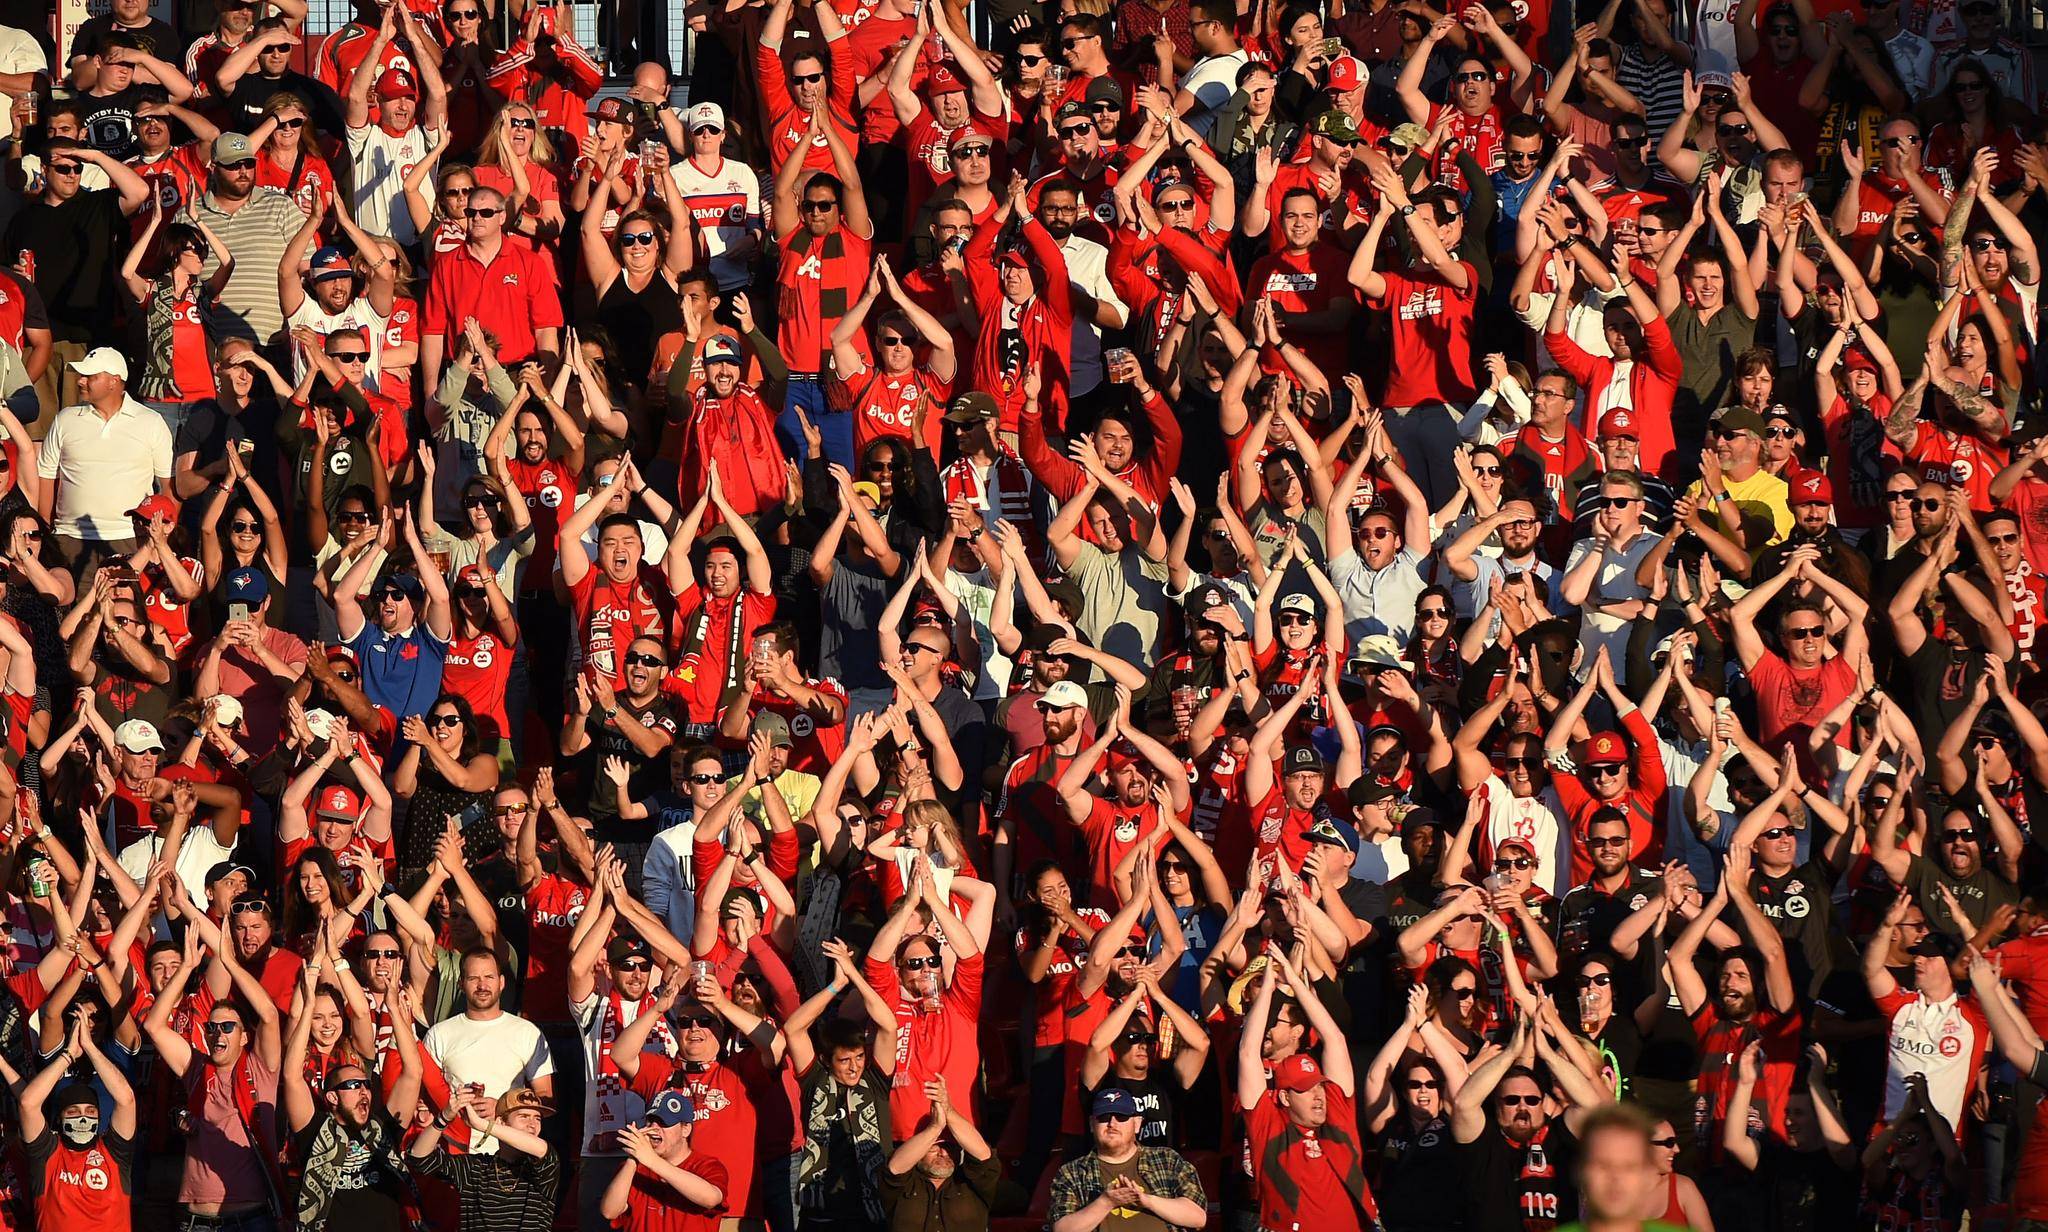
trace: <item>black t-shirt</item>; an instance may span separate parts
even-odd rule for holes
[[[124,162],[140,153],[135,130],[135,109],[155,93],[154,88],[132,83],[124,90],[102,95],[86,92],[75,99],[84,109],[81,131],[84,142]]]
[[[1911,857],[1905,883],[1918,899],[1931,927],[1941,927],[1948,910],[1936,887],[1943,884],[1953,893],[1967,918],[1967,926],[1961,930],[1966,934],[1974,933],[1999,906],[2018,903],[2019,891],[2014,884],[1981,864],[1970,877],[1960,879],[1949,873],[1941,863],[1917,855]]]
[[[1557,944],[1561,951],[1575,953],[1606,949],[1613,933],[1629,916],[1655,896],[1662,895],[1662,876],[1631,867],[1627,883],[1617,893],[1609,894],[1588,883],[1573,888],[1559,901],[1555,914]]]
[[[636,823],[617,822],[617,788],[602,771],[606,758],[619,757],[630,770],[626,794],[638,800],[669,781],[666,756],[648,757],[618,728],[594,710],[586,725],[591,744],[578,759],[588,791],[586,814],[594,820],[601,818],[632,833],[631,841],[646,841],[653,835],[652,818]],[[658,694],[646,707],[637,706],[622,694],[615,698],[622,717],[630,716],[645,727],[665,731],[673,739],[682,724],[667,700]]]
[[[23,251],[34,253],[34,286],[44,302],[55,339],[89,345],[117,341],[113,308],[113,279],[118,266],[114,256],[117,229],[126,230],[117,190],[81,191],[60,204],[48,205],[39,200],[26,202],[7,227],[3,263],[12,268]]]
[[[173,29],[166,22],[150,17],[143,26],[131,27],[121,25],[111,12],[87,20],[81,24],[71,45],[70,54],[73,59],[100,54],[103,42],[109,34],[119,30],[135,40],[143,52],[178,66],[181,59],[180,44]]]
[[[1467,1226],[1468,1209],[1465,1203],[1446,1200],[1447,1196],[1458,1193],[1466,1183],[1466,1160],[1446,1121],[1441,1117],[1416,1130],[1404,1112],[1397,1111],[1378,1140],[1378,1172],[1372,1186],[1385,1226],[1415,1232],[1462,1232]]]
[[[347,131],[342,101],[336,92],[315,78],[290,70],[272,79],[252,71],[239,79],[234,89],[226,97],[228,113],[224,127],[236,131],[251,131],[262,121],[267,101],[277,93],[290,93],[301,101],[318,130],[338,135]]]
[[[1579,1201],[1573,1173],[1577,1142],[1561,1122],[1553,1119],[1527,1145],[1514,1144],[1491,1122],[1479,1138],[1461,1149],[1466,1164],[1467,1226],[1475,1232],[1545,1232],[1577,1219]]]
[[[1901,661],[1899,668],[1908,683],[1912,704],[1912,717],[1919,731],[1933,734],[1936,739],[1967,705],[1977,680],[1983,673],[1982,651],[1974,649],[1959,649],[1933,636],[1931,634],[1919,649]]]
[[[1136,1101],[1142,1118],[1137,1139],[1140,1146],[1177,1148],[1180,1143],[1180,1127],[1176,1111],[1181,1089],[1170,1068],[1161,1070],[1163,1063],[1155,1061],[1152,1073],[1143,1079],[1121,1077],[1112,1070],[1104,1075],[1096,1086],[1081,1088],[1081,1105],[1084,1111],[1092,1108],[1095,1096],[1099,1091],[1120,1089],[1129,1092]]]
[[[1823,1212],[1834,1211],[1837,1219],[1850,1210],[1857,1197],[1858,1179],[1854,1170],[1839,1167],[1825,1149],[1801,1152],[1768,1135],[1758,1143],[1759,1159],[1752,1186],[1748,1187],[1754,1226],[1761,1232],[1815,1232]]]
[[[1752,880],[1752,894],[1760,910],[1768,917],[1786,943],[1788,963],[1795,988],[1810,996],[1834,967],[1830,947],[1835,930],[1835,916],[1830,892],[1834,876],[1818,855],[1774,878],[1758,866]]]
[[[385,1164],[385,1153],[354,1145],[342,1149],[327,1184],[331,1194],[326,1213],[326,1227],[349,1232],[401,1232],[407,1225],[402,1203],[407,1193],[405,1176]],[[290,1145],[291,1158],[301,1168],[305,1167],[316,1136],[333,1118],[331,1113],[318,1116],[293,1138]],[[402,1131],[381,1107],[372,1105],[371,1117],[382,1124],[390,1142],[403,1142]]]

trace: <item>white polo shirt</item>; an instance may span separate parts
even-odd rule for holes
[[[110,420],[87,403],[69,407],[57,415],[41,448],[37,472],[44,481],[58,480],[52,511],[55,534],[91,540],[125,540],[134,534],[128,514],[172,473],[173,439],[168,426],[160,415],[124,393],[122,405]]]

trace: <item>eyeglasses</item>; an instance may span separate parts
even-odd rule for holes
[[[479,219],[496,217],[504,211],[498,207],[467,207],[464,212],[469,219]]]
[[[831,199],[808,199],[802,202],[800,208],[803,213],[825,213],[839,208],[839,202],[837,198]]]
[[[937,971],[942,969],[943,963],[941,958],[936,955],[921,958],[910,958],[902,960],[905,969],[910,971],[927,970]]]
[[[1769,828],[1760,834],[1759,838],[1766,841],[1777,841],[1795,833],[1791,828],[1783,826]]]
[[[531,807],[530,802],[520,802],[520,803],[497,806],[492,810],[494,816],[517,816],[525,814]]]
[[[1820,638],[1825,636],[1825,626],[1821,625],[1796,627],[1784,630],[1784,637],[1789,640],[1803,640]]]
[[[351,1078],[334,1083],[327,1088],[329,1092],[349,1092],[367,1089],[370,1085],[367,1079],[361,1078]]]
[[[396,960],[403,957],[402,951],[395,949],[367,949],[363,951],[363,955],[366,960]]]
[[[1607,987],[1612,983],[1613,976],[1607,972],[1581,976],[1578,982],[1580,986]]]
[[[633,652],[625,655],[625,663],[628,665],[652,668],[662,668],[667,666],[665,660],[658,656],[639,652]]]
[[[1535,860],[1526,858],[1509,858],[1497,859],[1494,863],[1494,869],[1502,871],[1511,870],[1526,871],[1534,868],[1536,864]]]
[[[1717,135],[1723,138],[1736,138],[1750,136],[1753,130],[1749,124],[1743,123],[1741,124],[1726,124],[1717,126]]]
[[[619,241],[624,247],[651,246],[658,241],[655,233],[651,231],[629,233],[620,233]]]
[[[1976,842],[1978,837],[1977,832],[1974,828],[1944,830],[1940,836],[1943,844],[1970,843]]]
[[[520,130],[533,130],[536,126],[536,122],[533,118],[513,116],[507,118],[509,127]]]
[[[1454,74],[1452,80],[1456,83],[1479,82],[1488,80],[1492,77],[1489,72],[1482,70],[1472,70],[1462,73]]]

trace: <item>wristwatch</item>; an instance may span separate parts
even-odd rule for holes
[[[1402,205],[1399,210],[1400,217],[1407,218],[1413,216],[1416,212],[1416,207],[1412,202]]]
[[[615,719],[619,713],[619,708],[616,706],[606,708],[603,712],[604,718],[609,721]]]

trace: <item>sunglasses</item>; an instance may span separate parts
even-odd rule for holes
[[[508,117],[508,124],[512,129],[531,130],[536,127],[535,119],[524,117]]]
[[[2021,536],[2017,533],[2008,533],[2003,535],[1986,535],[1987,541],[1995,545],[2000,544],[2018,544],[2021,540]]]
[[[1973,828],[1966,829],[1944,830],[1941,835],[1942,844],[1972,843],[1977,841],[1977,831]]]
[[[358,1078],[352,1078],[335,1083],[327,1088],[330,1092],[349,1092],[367,1089],[369,1085],[368,1079]]]
[[[1970,81],[1956,80],[1953,85],[1954,90],[1958,92],[1973,92],[1986,90],[1986,83],[1974,80]]]
[[[654,668],[662,668],[666,666],[665,660],[658,656],[637,652],[626,654],[625,659],[626,664]]]
[[[798,75],[793,74],[790,79],[793,84],[805,85],[821,83],[826,76],[822,71]]]
[[[620,244],[625,247],[652,246],[657,242],[657,236],[651,231],[645,232],[621,233],[619,237]]]
[[[396,960],[403,957],[402,950],[388,949],[367,949],[363,951],[363,955],[366,960]]]
[[[1498,1096],[1500,1105],[1505,1108],[1522,1107],[1538,1107],[1544,1098],[1540,1095],[1504,1095]]]
[[[329,358],[341,363],[366,363],[370,352],[364,351],[328,352]]]
[[[615,969],[626,971],[645,970],[651,970],[653,965],[651,960],[645,957],[633,957],[614,964]]]
[[[1580,986],[1608,987],[1612,982],[1613,978],[1609,972],[1582,976],[1579,981]]]
[[[1774,843],[1792,833],[1792,826],[1771,826],[1773,827],[1756,836]]]
[[[940,971],[943,966],[942,959],[936,955],[919,958],[910,958],[902,960],[905,969],[910,971],[927,970]]]
[[[1587,773],[1593,777],[1603,777],[1611,775],[1620,775],[1625,773],[1625,766],[1611,765],[1597,765],[1589,767]]]
[[[944,649],[913,641],[904,644],[904,650],[910,654],[928,653],[941,658],[946,653]]]
[[[83,164],[78,162],[48,163],[48,169],[51,173],[65,175],[77,175],[81,173]]]
[[[1986,751],[2003,748],[2003,742],[1999,737],[1987,734],[1976,737],[1973,742],[1973,748]]]
[[[1091,34],[1063,37],[1060,41],[1060,47],[1070,50],[1076,48],[1083,42],[1099,38],[1099,35]]]
[[[256,534],[261,533],[262,527],[259,523],[241,520],[236,520],[230,524],[231,533],[250,534]]]
[[[425,722],[428,726],[434,728],[451,728],[459,726],[462,722],[460,715],[446,714],[428,716]]]
[[[209,1036],[224,1036],[233,1034],[241,1029],[241,1023],[231,1020],[209,1021],[203,1025],[203,1032]]]
[[[1191,211],[1196,207],[1193,198],[1177,198],[1171,201],[1162,201],[1158,203],[1156,208],[1162,212],[1184,212]]]
[[[469,21],[478,20],[481,15],[479,10],[450,10],[447,15],[452,21]]]
[[[1034,67],[1045,62],[1046,57],[1042,55],[1020,54],[1015,58],[1020,67]]]
[[[1798,429],[1792,427],[1779,426],[1768,428],[1765,433],[1767,439],[1790,439],[1798,435]]]
[[[463,501],[463,508],[483,508],[496,509],[501,503],[497,496],[487,493],[478,493]]]
[[[1427,609],[1418,609],[1417,616],[1419,620],[1440,620],[1449,618],[1449,613],[1447,609],[1439,607]]]
[[[1651,1144],[1656,1148],[1668,1150],[1676,1150],[1679,1146],[1679,1139],[1675,1136],[1651,1139]]]
[[[467,217],[472,219],[495,218],[504,211],[498,207],[467,207],[464,212]]]
[[[1471,468],[1475,475],[1483,477],[1496,477],[1503,474],[1503,469],[1500,465],[1486,466],[1475,466]]]
[[[1288,613],[1280,616],[1276,623],[1283,627],[1300,626],[1311,626],[1315,623],[1312,618],[1298,613]]]
[[[238,171],[252,169],[255,165],[255,160],[251,158],[233,162],[221,163],[215,163],[216,169],[224,171]]]
[[[1418,1090],[1434,1090],[1439,1089],[1439,1083],[1434,1080],[1422,1079],[1412,1079],[1405,1082],[1406,1089],[1413,1091]]]
[[[802,212],[807,214],[831,212],[839,207],[838,198],[828,200],[808,199],[799,206]]]
[[[1491,79],[1491,73],[1481,70],[1473,70],[1453,75],[1452,81],[1456,83],[1481,82]]]
[[[1586,841],[1588,847],[1594,849],[1616,848],[1625,847],[1629,841],[1628,836],[1607,836],[1605,837],[1589,837]]]
[[[977,144],[961,147],[956,147],[953,151],[953,155],[956,159],[973,158],[985,158],[991,154],[991,147],[987,145]]]
[[[1494,861],[1494,868],[1501,871],[1512,870],[1524,871],[1532,869],[1537,865],[1533,859],[1525,858],[1504,858]]]
[[[1904,490],[1896,490],[1887,492],[1886,497],[1887,501],[1909,501],[1913,499],[1915,493],[1909,489]]]
[[[906,347],[910,345],[909,341],[899,335],[885,335],[877,337],[877,344],[882,347],[889,348]]]
[[[1944,508],[1947,502],[1941,499],[1920,499],[1915,501],[1913,506],[1916,510],[1926,512],[1936,512]]]
[[[1143,957],[1145,952],[1142,946],[1127,945],[1120,948],[1115,955],[1118,959],[1133,957]]]
[[[1750,136],[1753,130],[1749,124],[1742,124],[1717,125],[1717,135],[1723,138],[1736,138]]]
[[[1058,131],[1062,139],[1076,139],[1095,131],[1093,124],[1078,124],[1063,127]]]
[[[1450,995],[1454,1000],[1463,1001],[1475,998],[1477,994],[1477,987],[1453,987],[1450,991]]]
[[[2004,250],[2007,246],[2003,239],[1995,236],[1983,235],[1969,241],[1969,246],[1973,252],[1984,252],[1994,250]]]
[[[237,915],[254,913],[267,914],[270,905],[264,900],[251,898],[238,900],[233,903],[230,909],[230,915]]]
[[[1509,768],[1535,769],[1543,765],[1543,757],[1530,755],[1517,757],[1505,757],[1501,759],[1503,766]]]
[[[525,814],[531,807],[530,803],[521,803],[498,806],[493,809],[493,816],[517,816]]]
[[[1884,139],[1882,143],[1885,148],[1892,149],[1901,149],[1921,144],[1921,138],[1915,134],[1909,136]],[[1867,7],[1879,7],[1872,4]]]
[[[1817,626],[1804,626],[1797,628],[1789,628],[1784,631],[1785,638],[1789,640],[1798,640],[1817,639],[1825,636],[1825,626],[1815,625]]]
[[[1540,149],[1535,151],[1518,151],[1510,150],[1505,153],[1505,157],[1508,161],[1521,162],[1537,162],[1541,157],[1542,153]]]
[[[306,122],[303,117],[277,121],[275,127],[279,130],[297,129],[303,128]]]
[[[717,773],[697,773],[687,776],[687,782],[696,785],[707,785],[721,781],[721,775]]]
[[[717,1021],[714,1017],[704,1014],[690,1014],[681,1016],[676,1019],[677,1023],[686,1030],[695,1027],[709,1030]]]

